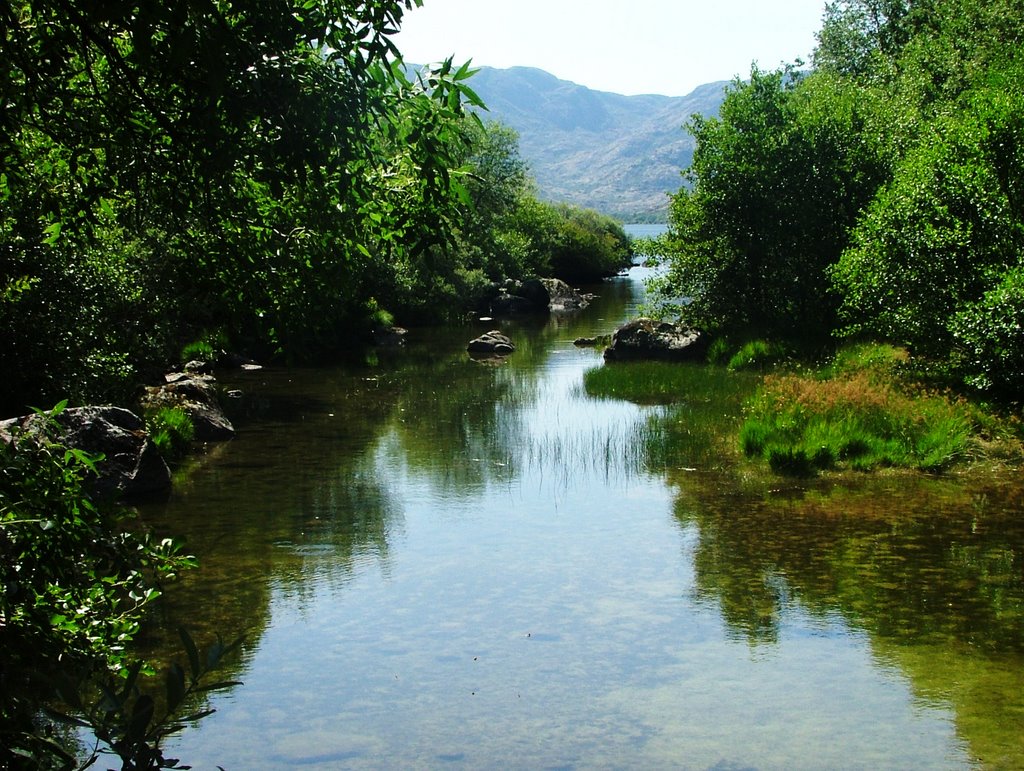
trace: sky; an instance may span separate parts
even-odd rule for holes
[[[453,55],[458,64],[472,58],[473,64],[496,67],[531,66],[593,89],[630,95],[648,93],[682,97],[704,83],[749,76],[752,61],[765,70],[800,59],[809,60],[821,22],[825,0],[556,0],[423,0],[423,6],[406,12],[401,31],[394,39],[407,62],[417,64],[436,62]]]

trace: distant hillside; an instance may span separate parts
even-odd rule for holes
[[[625,219],[663,219],[667,208],[667,193],[678,191],[682,183],[680,172],[690,164],[694,142],[682,126],[694,112],[707,116],[716,114],[724,96],[725,81],[701,86],[685,98],[653,95],[627,96],[593,90],[558,78],[540,69],[521,67],[498,69],[483,67],[469,83],[490,108],[482,117],[501,121],[519,132],[522,157],[529,163],[542,198],[574,203]]]

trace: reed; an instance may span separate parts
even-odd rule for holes
[[[666,408],[650,415],[636,437],[643,449],[648,469],[683,468],[719,468],[736,457],[734,441],[742,414],[742,404],[755,390],[759,377],[754,373],[730,372],[723,368],[701,364],[686,364],[658,362],[628,362],[589,370],[584,377],[584,388],[590,397],[623,399],[642,405],[658,405]]]

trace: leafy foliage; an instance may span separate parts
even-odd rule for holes
[[[11,442],[0,442],[0,568],[4,589],[0,602],[0,639],[4,652],[0,667],[0,762],[9,763],[14,755],[47,744],[37,730],[36,713],[40,705],[54,696],[58,679],[80,684],[97,673],[118,671],[126,662],[126,646],[138,630],[143,609],[159,595],[159,585],[194,563],[170,540],[157,541],[128,529],[125,510],[89,499],[82,486],[98,459],[78,450],[68,450],[44,436],[15,436]],[[58,414],[63,404],[49,414]]]
[[[71,389],[76,399],[102,393],[165,360],[203,329],[223,329],[235,345],[297,358],[343,345],[370,298],[424,273],[419,261],[431,245],[447,243],[465,199],[458,168],[470,140],[462,106],[480,102],[466,83],[473,71],[447,62],[410,80],[389,38],[413,1],[354,4],[332,0],[227,7],[213,3],[172,2],[143,7],[62,0],[23,0],[3,10],[4,63],[0,75],[5,104],[0,123],[0,319],[16,332],[0,344],[0,362],[15,375],[5,386],[4,410],[22,410],[25,402]]]
[[[214,713],[212,708],[195,709],[195,702],[210,692],[231,688],[241,684],[234,680],[207,681],[208,675],[222,665],[224,659],[238,649],[242,642],[242,637],[226,645],[220,638],[202,655],[190,634],[182,627],[179,634],[187,659],[188,670],[176,661],[166,671],[161,701],[141,689],[142,663],[136,662],[98,685],[99,697],[90,705],[82,699],[79,687],[59,691],[72,713],[48,709],[47,714],[58,722],[89,730],[95,736],[95,743],[82,767],[92,765],[102,755],[118,755],[124,769],[191,768],[179,764],[179,759],[165,757],[162,743],[167,737]]]
[[[684,310],[688,320],[705,326],[794,335],[832,327],[835,303],[828,290],[827,266],[840,255],[846,231],[881,170],[880,160],[856,139],[864,120],[854,92],[837,79],[802,80],[797,72],[786,69],[765,74],[755,69],[748,83],[734,82],[717,119],[694,118],[689,128],[698,141],[693,163],[687,174],[693,190],[682,189],[674,196],[670,210],[671,230],[666,242],[673,259],[660,291],[665,298],[685,297],[693,300]]]
[[[952,332],[957,343],[957,350],[964,360],[959,364],[968,374],[968,383],[979,388],[994,391],[1017,400],[1024,389],[1024,268],[1017,267],[1007,272],[998,286],[984,294],[981,299],[964,307],[952,321]]]

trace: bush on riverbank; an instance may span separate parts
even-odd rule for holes
[[[55,429],[38,436],[15,434],[10,441],[0,441],[0,578],[5,589],[0,595],[0,640],[3,648],[0,682],[0,768],[51,767],[46,761],[63,752],[49,737],[39,716],[44,705],[76,700],[89,682],[115,681],[129,666],[127,647],[138,632],[145,610],[160,593],[159,586],[195,564],[169,539],[157,541],[128,521],[128,511],[107,501],[92,499],[85,485],[100,458],[59,445]],[[55,418],[64,407],[62,403],[50,415]]]

